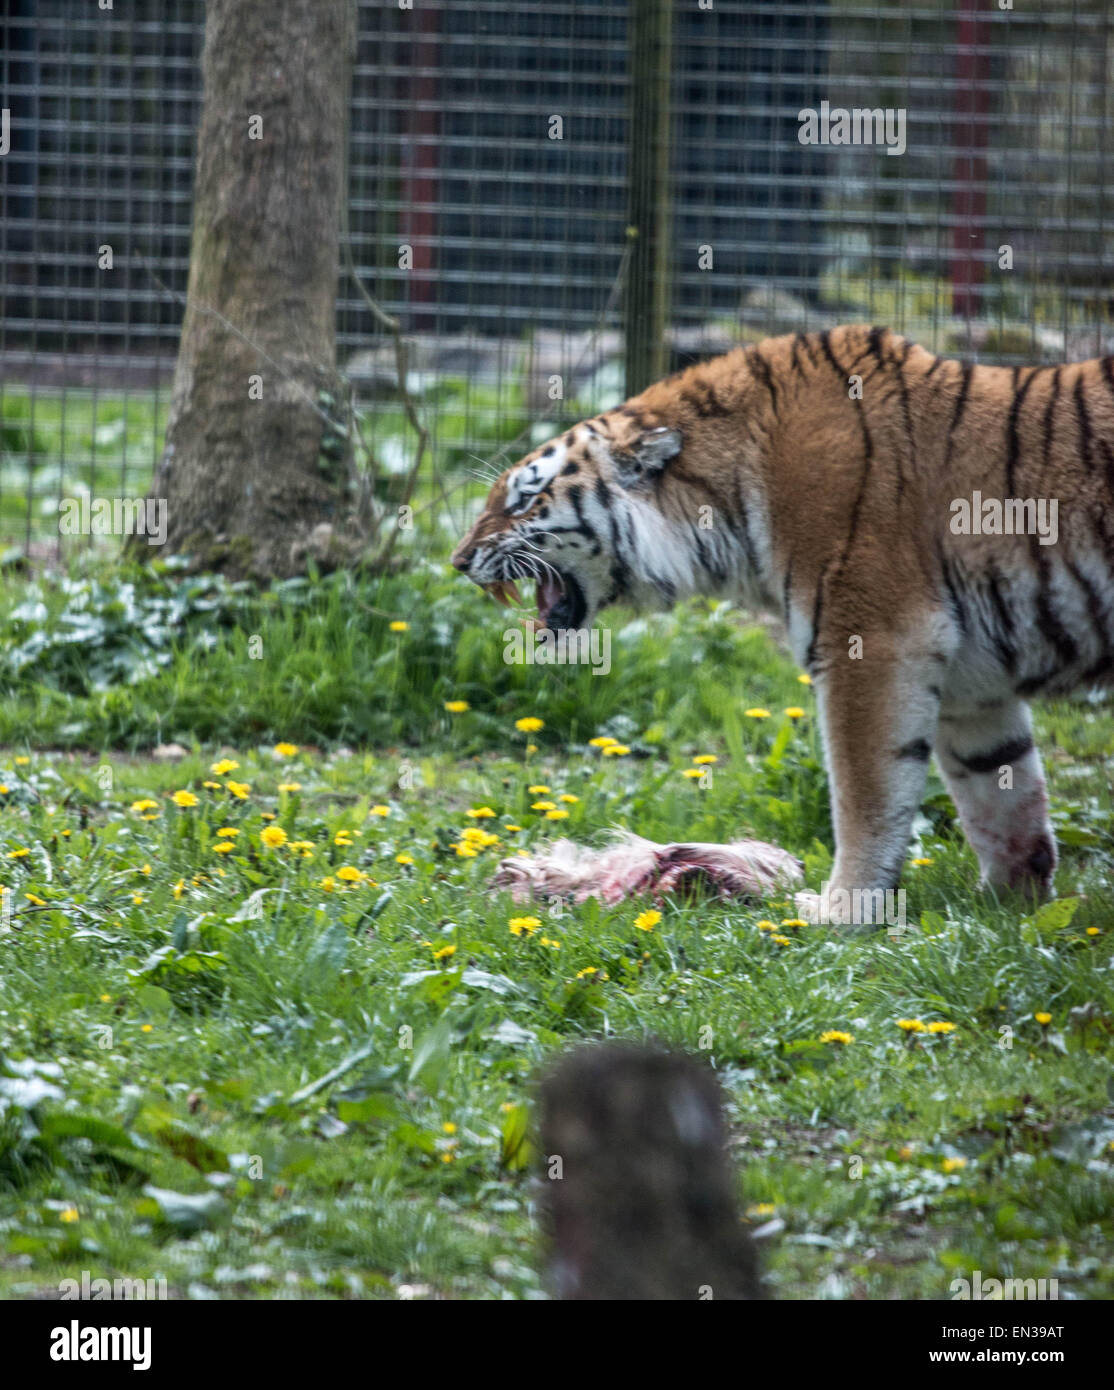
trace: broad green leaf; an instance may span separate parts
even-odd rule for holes
[[[408,1079],[411,1084],[419,1081],[430,1091],[436,1090],[437,1085],[447,1066],[452,1046],[452,1025],[446,1017],[442,1017],[432,1028],[425,1032],[415,1046]]]
[[[154,1204],[155,1212],[163,1221],[185,1234],[208,1227],[227,1213],[227,1205],[218,1193],[185,1194],[149,1185],[143,1189],[144,1195]]]
[[[533,1149],[527,1140],[528,1118],[528,1108],[523,1105],[516,1105],[506,1113],[502,1127],[500,1160],[503,1167],[510,1172],[520,1171],[528,1167],[533,1160],[534,1154]]]
[[[289,1105],[299,1105],[344,1075],[354,1067],[371,1056],[375,1048],[375,1044],[370,1042],[353,1051],[336,1066],[315,1081],[306,1085],[289,1097]]]

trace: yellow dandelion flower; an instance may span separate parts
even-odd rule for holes
[[[771,717],[769,710],[759,707],[752,707],[745,711],[745,716],[755,719],[762,719]]]
[[[222,790],[222,785],[218,782],[211,780],[204,780],[202,783],[203,788],[211,790]]]
[[[476,857],[480,851],[474,845],[464,841],[454,844],[453,849],[459,857]]]
[[[634,921],[634,925],[637,929],[645,931],[652,931],[655,926],[662,921],[662,916],[661,912],[655,909],[649,909],[639,914]]]
[[[271,825],[260,831],[260,842],[268,848],[277,848],[287,843],[287,834],[281,826]]]
[[[920,1033],[926,1031],[926,1026],[922,1020],[913,1018],[902,1018],[895,1021],[897,1026],[905,1032],[914,1033]]]
[[[63,1222],[69,1224],[79,1221],[80,1217],[78,1209],[71,1205],[62,1210],[59,1215],[59,1219]]]
[[[1094,926],[1086,928],[1086,935],[1093,937],[1100,934],[1100,929]]]
[[[47,904],[45,900],[33,893],[29,892],[24,894],[25,899],[34,906],[41,907],[45,907]]]
[[[139,813],[154,810],[158,810],[158,803],[148,798],[144,798],[133,802],[130,808],[132,812]]]
[[[7,856],[10,859],[21,859],[30,856],[30,849],[23,847],[18,848],[9,852]]]
[[[217,854],[229,854],[235,851],[235,845],[232,841],[223,840],[216,843],[213,847],[213,852]]]
[[[803,708],[796,706],[785,707],[783,713],[788,717],[795,720],[805,717],[806,712]]]
[[[605,748],[616,744],[618,740],[610,736],[598,736],[589,740],[589,746],[600,748]]]
[[[693,755],[692,761],[696,766],[701,766],[714,764],[718,762],[718,756],[710,754]]]
[[[326,892],[333,892],[335,889],[335,880],[333,876],[329,875],[322,879],[320,886]]]
[[[345,882],[358,882],[363,880],[365,876],[363,872],[357,868],[352,866],[343,866],[336,871],[336,877]]]
[[[407,853],[401,853],[396,856],[395,862],[404,866],[413,865],[415,861],[411,855]]]
[[[531,804],[531,809],[539,811],[550,811],[555,809],[555,803],[547,800],[541,800]]]
[[[29,764],[31,760],[29,756],[23,755],[18,755],[14,757],[14,764],[21,766],[25,766]]]
[[[790,944],[790,938],[780,934],[773,934],[769,939],[780,945],[785,945]]]
[[[602,749],[603,756],[614,757],[619,757],[629,755],[631,751],[629,746],[617,743],[613,743],[608,745]]]
[[[450,958],[456,951],[458,947],[454,944],[448,944],[434,951],[432,957],[436,960],[441,960]]]
[[[393,632],[400,633],[407,631],[409,628],[409,624],[401,620],[394,620],[389,623],[389,630]]]
[[[522,828],[521,826],[514,824],[506,823],[503,828],[507,832],[521,832]]]
[[[278,790],[280,793],[287,794],[295,793],[302,790],[302,784],[296,782],[283,782],[278,785]]]
[[[1035,1020],[1042,1026],[1046,1026],[1052,1022],[1052,1014],[1048,1012],[1036,1012],[1034,1015]]]
[[[171,798],[178,807],[183,808],[191,808],[199,805],[199,798],[193,793],[187,790],[179,790],[174,792]]]
[[[515,721],[515,728],[519,731],[525,733],[533,733],[541,730],[544,726],[544,721],[533,716],[521,718]]]
[[[280,757],[287,758],[296,756],[300,750],[298,745],[288,742],[280,742],[275,745],[273,750],[274,754]]]
[[[781,925],[784,927],[798,928],[807,926],[809,924],[803,919],[796,918],[792,919],[783,919]]]
[[[928,1023],[927,1032],[935,1034],[947,1034],[955,1031],[957,1025],[953,1022],[936,1020]]]
[[[943,1160],[942,1168],[945,1173],[953,1173],[961,1170],[967,1165],[967,1159],[963,1157],[948,1157]]]
[[[542,784],[529,785],[527,789],[530,794],[541,796],[549,794],[552,790],[549,786]]]
[[[775,930],[775,924],[771,921],[767,919],[762,919],[757,924],[757,928],[761,931],[771,931]]]
[[[773,1216],[776,1211],[776,1205],[772,1203],[758,1203],[747,1208],[745,1213],[748,1218],[765,1218]]]
[[[827,1043],[850,1044],[853,1040],[853,1035],[847,1032],[833,1029],[834,1030],[827,1030],[821,1034],[819,1039],[821,1043]]]
[[[390,807],[383,804],[377,804],[369,808],[368,816],[374,816],[384,818],[391,814]]]
[[[225,785],[229,793],[238,799],[246,799],[250,793],[251,788],[249,784],[233,781],[228,781]]]
[[[682,770],[681,776],[690,779],[699,779],[706,776],[702,768],[693,767]]]
[[[933,858],[929,857],[922,857],[918,858],[915,858],[911,861],[914,866],[919,867],[924,867],[931,866],[934,862]]]
[[[448,713],[457,714],[467,712],[470,708],[469,702],[464,700],[453,700],[444,703],[444,708]]]
[[[494,818],[496,813],[488,806],[468,808],[465,813],[469,818],[476,819],[483,819]]]
[[[185,886],[184,879],[180,878],[173,886],[172,891],[174,899],[179,900],[184,892]]]
[[[545,814],[546,820],[561,820],[569,817],[570,813],[567,809],[550,809]]]
[[[573,794],[563,793],[558,796],[558,801],[568,804],[575,804],[579,802],[580,798]]]
[[[450,1136],[456,1133],[458,1127],[454,1122],[443,1122],[442,1129],[445,1134]]]
[[[798,682],[804,685],[809,686],[813,684],[812,677],[806,673],[800,673],[797,678]]]
[[[210,771],[216,776],[225,776],[229,773],[238,769],[240,765],[238,761],[233,759],[225,758],[211,764]]]
[[[519,935],[524,931],[529,935],[542,926],[541,920],[535,916],[519,916],[509,920],[509,928],[512,934]]]

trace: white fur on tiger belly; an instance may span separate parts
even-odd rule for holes
[[[700,885],[723,898],[755,899],[781,888],[790,889],[802,880],[802,865],[786,851],[764,842],[744,840],[723,844],[701,843],[658,844],[623,831],[609,848],[594,851],[565,839],[557,841],[545,852],[534,856],[508,858],[500,862],[492,886],[509,889],[516,901],[538,898],[558,898],[579,902],[592,897],[610,905],[628,897],[650,892],[658,898],[687,885]]]

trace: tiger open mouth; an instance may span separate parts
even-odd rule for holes
[[[556,631],[582,628],[587,614],[588,606],[581,586],[571,574],[555,572],[546,575],[536,581],[536,597],[539,625]],[[522,601],[514,580],[500,580],[483,585],[484,589],[505,606]]]

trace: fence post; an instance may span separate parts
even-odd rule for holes
[[[626,394],[635,395],[666,372],[665,332],[669,290],[670,212],[671,60],[672,0],[632,0],[630,11],[630,69],[628,159],[628,235],[631,239],[623,302]]]

